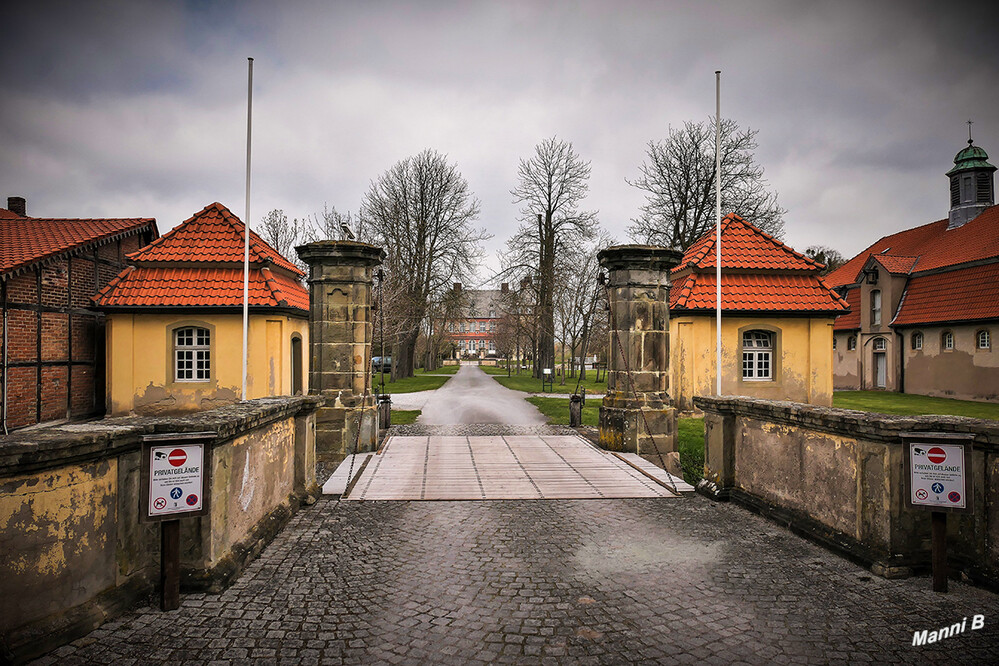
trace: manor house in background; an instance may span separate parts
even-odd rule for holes
[[[999,401],[999,353],[994,349],[999,328],[999,206],[995,206],[994,174],[996,167],[988,162],[988,154],[969,139],[969,145],[956,155],[954,167],[947,172],[950,198],[950,212],[948,218],[885,236],[825,278],[828,284],[845,296],[852,311],[837,318],[833,343],[835,383],[837,389],[875,389],[976,400]]]
[[[498,322],[502,316],[501,305],[501,297],[508,292],[508,283],[503,283],[501,290],[463,290],[461,283],[455,283],[454,287],[455,293],[460,293],[465,304],[461,317],[447,323],[447,337],[454,345],[454,358],[478,358],[495,357],[497,354],[495,338]]]

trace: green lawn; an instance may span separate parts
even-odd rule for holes
[[[513,374],[507,378],[505,368],[483,368],[501,384],[506,387],[515,390],[533,393],[542,393],[542,380],[532,377],[529,370],[522,370],[521,375]],[[592,395],[603,396],[606,392],[606,383],[601,373],[601,380],[598,384],[594,379],[595,375],[594,371],[588,371],[586,380],[579,384],[580,390],[585,388],[587,396]],[[553,387],[545,387],[544,392],[561,393],[575,393],[577,385],[577,378],[566,378],[565,385],[560,384],[562,378],[555,376]]]
[[[704,462],[704,427],[703,418],[679,418],[678,423],[678,448],[685,481],[694,486],[702,477]],[[569,400],[564,398],[532,397],[527,397],[527,401],[536,406],[548,419],[551,424],[569,425]],[[583,425],[598,426],[600,400],[586,400],[583,410]]]
[[[389,373],[385,373],[385,393],[407,393],[440,388],[457,370],[449,372],[450,368],[441,368],[431,373],[427,373],[421,369],[417,369],[413,377],[391,381]],[[381,392],[381,373],[374,373],[372,377],[371,390]]]
[[[414,423],[421,413],[421,410],[399,410],[393,409],[391,412],[391,425],[402,425]]]
[[[881,391],[836,391],[833,395],[833,407],[898,415],[923,415],[928,414],[964,416],[985,419],[999,420],[999,404],[941,398]]]

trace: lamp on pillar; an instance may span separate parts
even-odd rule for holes
[[[599,264],[608,274],[601,282],[606,285],[610,318],[607,390],[600,409],[599,422],[599,442],[601,447],[613,451],[665,454],[676,451],[676,414],[668,393],[669,270],[682,259],[681,253],[664,247],[632,245],[605,248],[598,255]]]
[[[382,248],[359,242],[330,240],[311,243],[295,248],[298,255],[309,267],[310,309],[310,354],[309,393],[323,396],[325,400],[317,415],[316,426],[317,460],[337,463],[350,453],[374,450],[377,443],[377,406],[370,389],[371,349],[373,332],[372,309],[373,272],[386,256]]]

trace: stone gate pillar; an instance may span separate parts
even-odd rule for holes
[[[316,417],[316,439],[317,461],[338,462],[351,452],[375,450],[377,442],[377,408],[370,386],[371,348],[373,325],[371,314],[373,271],[385,257],[384,249],[367,244],[349,241],[320,241],[296,247],[298,254],[309,266],[310,306],[310,352],[309,393],[324,396],[325,400]]]
[[[670,404],[668,391],[669,270],[680,262],[682,255],[674,250],[656,246],[624,245],[606,248],[597,255],[600,265],[607,270],[610,325],[608,356],[607,392],[599,412],[599,444],[607,450],[651,454],[657,450],[664,455],[676,451],[676,411]]]

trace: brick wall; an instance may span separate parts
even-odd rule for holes
[[[91,298],[124,268],[125,254],[138,250],[143,239],[139,234],[84,250],[76,256],[59,259],[8,279],[3,305],[8,320],[7,427],[13,429],[48,420],[85,417],[102,413],[104,409],[104,367],[96,367],[99,361],[98,346],[103,344],[103,314],[93,309]]]

